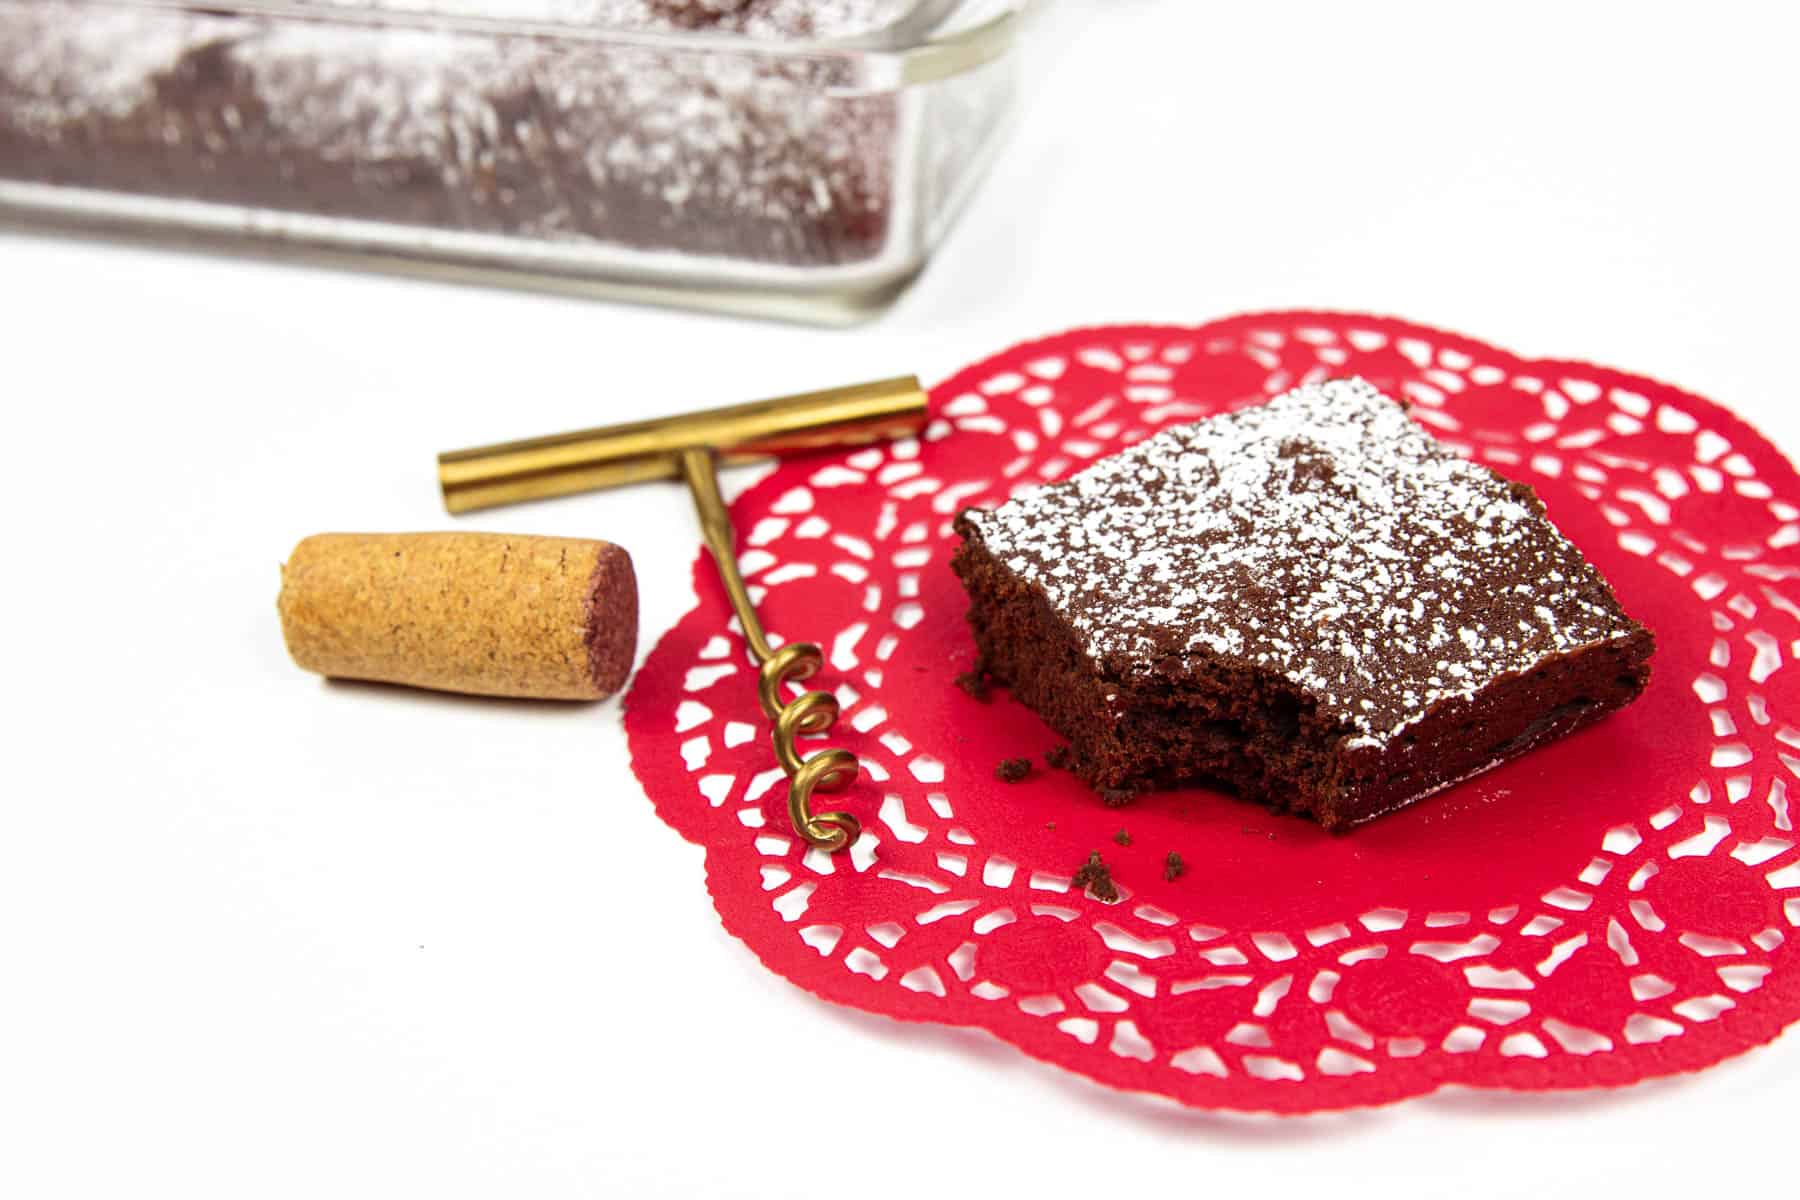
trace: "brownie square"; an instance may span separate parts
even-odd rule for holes
[[[983,668],[1070,741],[1069,767],[1094,788],[1111,794],[1204,780],[1338,830],[1391,811],[1590,723],[1636,698],[1647,684],[1653,636],[1623,611],[1605,580],[1555,528],[1533,490],[1458,456],[1409,419],[1403,407],[1358,378],[1301,387],[1265,404],[1165,431],[1066,480],[956,519],[963,540],[951,563],[971,597],[970,619]]]

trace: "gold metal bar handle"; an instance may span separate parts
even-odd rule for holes
[[[915,377],[907,376],[667,417],[443,453],[438,458],[439,479],[447,509],[453,513],[679,476],[682,452],[706,449],[728,463],[757,457],[863,444],[920,433],[926,423],[928,395]]]

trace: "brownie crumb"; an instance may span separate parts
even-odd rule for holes
[[[957,687],[975,700],[985,703],[990,699],[990,688],[988,676],[978,667],[969,671],[957,675],[954,682]]]
[[[1071,880],[1074,884],[1083,888],[1098,900],[1110,904],[1120,900],[1120,893],[1098,851],[1092,851],[1084,865],[1076,871]]]
[[[1178,852],[1170,851],[1166,857],[1164,867],[1163,876],[1166,881],[1174,881],[1186,873],[1186,865],[1182,857]]]
[[[1032,770],[1031,760],[1026,757],[1001,759],[995,767],[995,776],[1003,782],[1014,783],[1022,781],[1030,775]]]
[[[1060,744],[1051,748],[1044,756],[1047,766],[1057,769],[1066,770],[1073,770],[1075,766],[1075,760],[1072,749],[1068,744]]]
[[[1126,829],[1122,828],[1117,831],[1113,837],[1113,841],[1120,846],[1130,846],[1132,843],[1132,839],[1129,833]]]
[[[1107,808],[1120,808],[1130,803],[1135,797],[1137,793],[1134,789],[1124,788],[1110,788],[1101,790],[1101,799]]]

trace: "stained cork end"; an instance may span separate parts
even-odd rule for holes
[[[589,676],[599,698],[612,694],[624,684],[634,663],[638,631],[637,588],[632,560],[624,548],[608,543],[597,543],[600,547],[590,578],[587,595],[587,617],[585,642],[588,652]]]
[[[635,655],[638,617],[635,575],[627,551],[604,541],[475,533],[321,534],[302,540],[284,565],[278,607],[287,648],[297,666],[329,677],[379,681],[468,694],[544,699],[596,700],[614,693],[626,680]]]

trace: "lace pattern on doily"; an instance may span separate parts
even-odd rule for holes
[[[866,774],[843,798],[867,832],[846,855],[810,851],[786,829],[782,772],[770,759],[747,658],[708,563],[695,561],[699,604],[654,648],[627,700],[634,766],[663,818],[707,849],[708,884],[724,923],[773,969],[820,996],[902,1019],[980,1026],[1036,1056],[1107,1083],[1205,1106],[1297,1111],[1383,1102],[1450,1084],[1531,1089],[1616,1084],[1704,1066],[1768,1040],[1800,1013],[1793,930],[1800,925],[1800,865],[1789,793],[1800,771],[1793,660],[1800,652],[1800,490],[1792,467],[1751,428],[1711,403],[1649,380],[1578,363],[1523,360],[1465,337],[1373,317],[1277,312],[1197,326],[1084,329],[1015,348],[962,372],[934,391],[934,420],[924,438],[785,465],[735,503],[743,570],[775,637],[819,641],[844,714],[832,736],[861,757]],[[1592,729],[1343,838],[1202,790],[1151,796],[1110,811],[1071,779],[1042,768],[1018,785],[994,778],[999,758],[1043,754],[1055,737],[1003,694],[985,707],[950,683],[972,658],[960,591],[947,569],[953,514],[1069,472],[1165,426],[1264,398],[1300,383],[1352,372],[1413,403],[1414,418],[1465,453],[1539,489],[1552,515],[1660,638],[1652,688],[1637,705]],[[1124,898],[1111,906],[1071,888],[1070,877],[1093,849],[1105,856]],[[1161,877],[1169,850],[1188,863],[1180,879]]]

